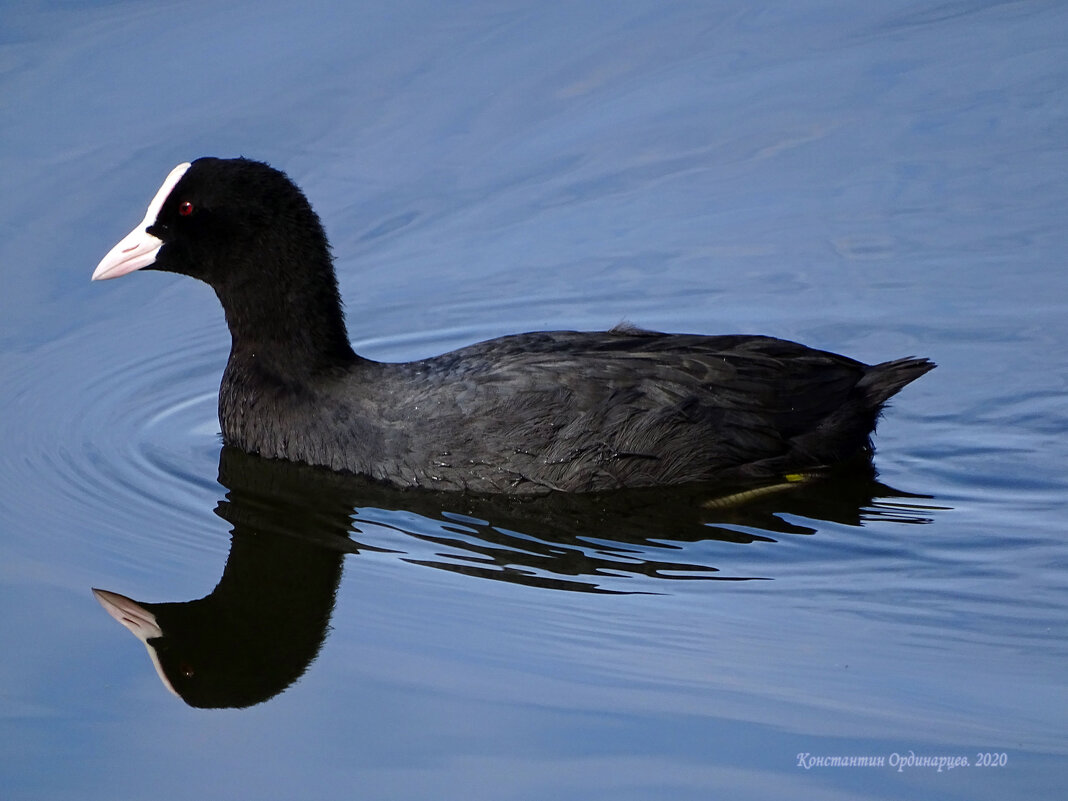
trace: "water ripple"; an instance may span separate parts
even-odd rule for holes
[[[106,359],[99,352],[107,336],[82,335],[60,339],[18,356],[7,372],[16,405],[14,420],[8,423],[13,446],[7,454],[21,454],[21,461],[0,457],[0,479],[28,496],[54,498],[49,509],[35,509],[23,519],[16,519],[14,528],[35,536],[54,527],[66,529],[75,524],[116,552],[128,550],[123,540],[131,529],[166,544],[166,550],[189,547],[188,528],[204,518],[207,498],[218,494],[215,472],[218,448],[216,405],[218,374],[225,359],[215,332],[203,330],[183,337],[183,341],[165,349],[147,348],[133,357],[114,347]],[[104,368],[90,374],[82,368],[90,342],[94,352],[92,362]],[[77,521],[63,515],[61,510],[77,510]]]

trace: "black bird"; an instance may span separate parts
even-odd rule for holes
[[[142,268],[181,273],[209,283],[221,301],[233,342],[220,387],[219,416],[224,442],[252,453],[364,475],[399,486],[516,494],[593,491],[705,481],[767,481],[837,463],[871,449],[870,437],[885,401],[935,365],[926,359],[905,358],[870,366],[846,357],[766,336],[663,334],[622,325],[607,332],[538,332],[501,337],[413,363],[379,363],[356,355],[349,343],[329,245],[320,220],[299,188],[281,171],[248,159],[203,158],[174,168],[151,202],[144,220],[106,255],[92,279],[114,278]]]

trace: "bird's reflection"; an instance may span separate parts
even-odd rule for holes
[[[326,636],[345,555],[386,550],[409,562],[475,576],[553,589],[600,593],[657,592],[661,581],[685,579],[748,580],[769,577],[726,575],[690,555],[687,544],[712,540],[730,543],[775,542],[776,535],[811,534],[816,530],[787,520],[783,515],[855,525],[877,516],[921,524],[931,508],[876,481],[870,459],[864,458],[829,473],[772,486],[739,488],[698,486],[526,498],[405,491],[293,463],[261,459],[230,448],[222,448],[218,479],[228,490],[215,512],[232,525],[231,551],[217,587],[203,599],[173,603],[140,603],[111,591],[93,590],[98,600],[110,614],[143,641],[164,685],[194,707],[248,707],[278,694],[300,677],[316,656]]]

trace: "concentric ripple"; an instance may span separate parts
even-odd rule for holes
[[[216,409],[218,377],[226,359],[226,334],[211,325],[182,334],[179,342],[158,337],[132,342],[99,323],[74,336],[59,339],[17,357],[8,372],[14,419],[7,422],[12,447],[5,453],[21,455],[21,463],[0,457],[0,479],[14,486],[25,483],[27,495],[54,498],[49,510],[33,509],[31,518],[15,521],[15,527],[35,536],[48,527],[75,528],[121,552],[129,550],[129,531],[138,531],[165,551],[189,545],[188,529],[202,525],[218,493],[216,478],[218,444]]]

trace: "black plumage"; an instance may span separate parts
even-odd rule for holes
[[[379,363],[355,355],[349,343],[329,246],[321,224],[302,192],[282,173],[254,160],[205,158],[175,169],[154,200],[145,221],[103,259],[93,278],[111,278],[143,267],[191,275],[211,285],[221,300],[233,341],[220,389],[219,413],[224,441],[252,453],[366,475],[397,485],[494,493],[577,492],[717,480],[766,479],[840,462],[868,448],[878,415],[887,399],[935,365],[925,359],[901,359],[873,366],[770,336],[662,334],[625,326],[598,333],[555,331],[505,336],[411,363]]]

